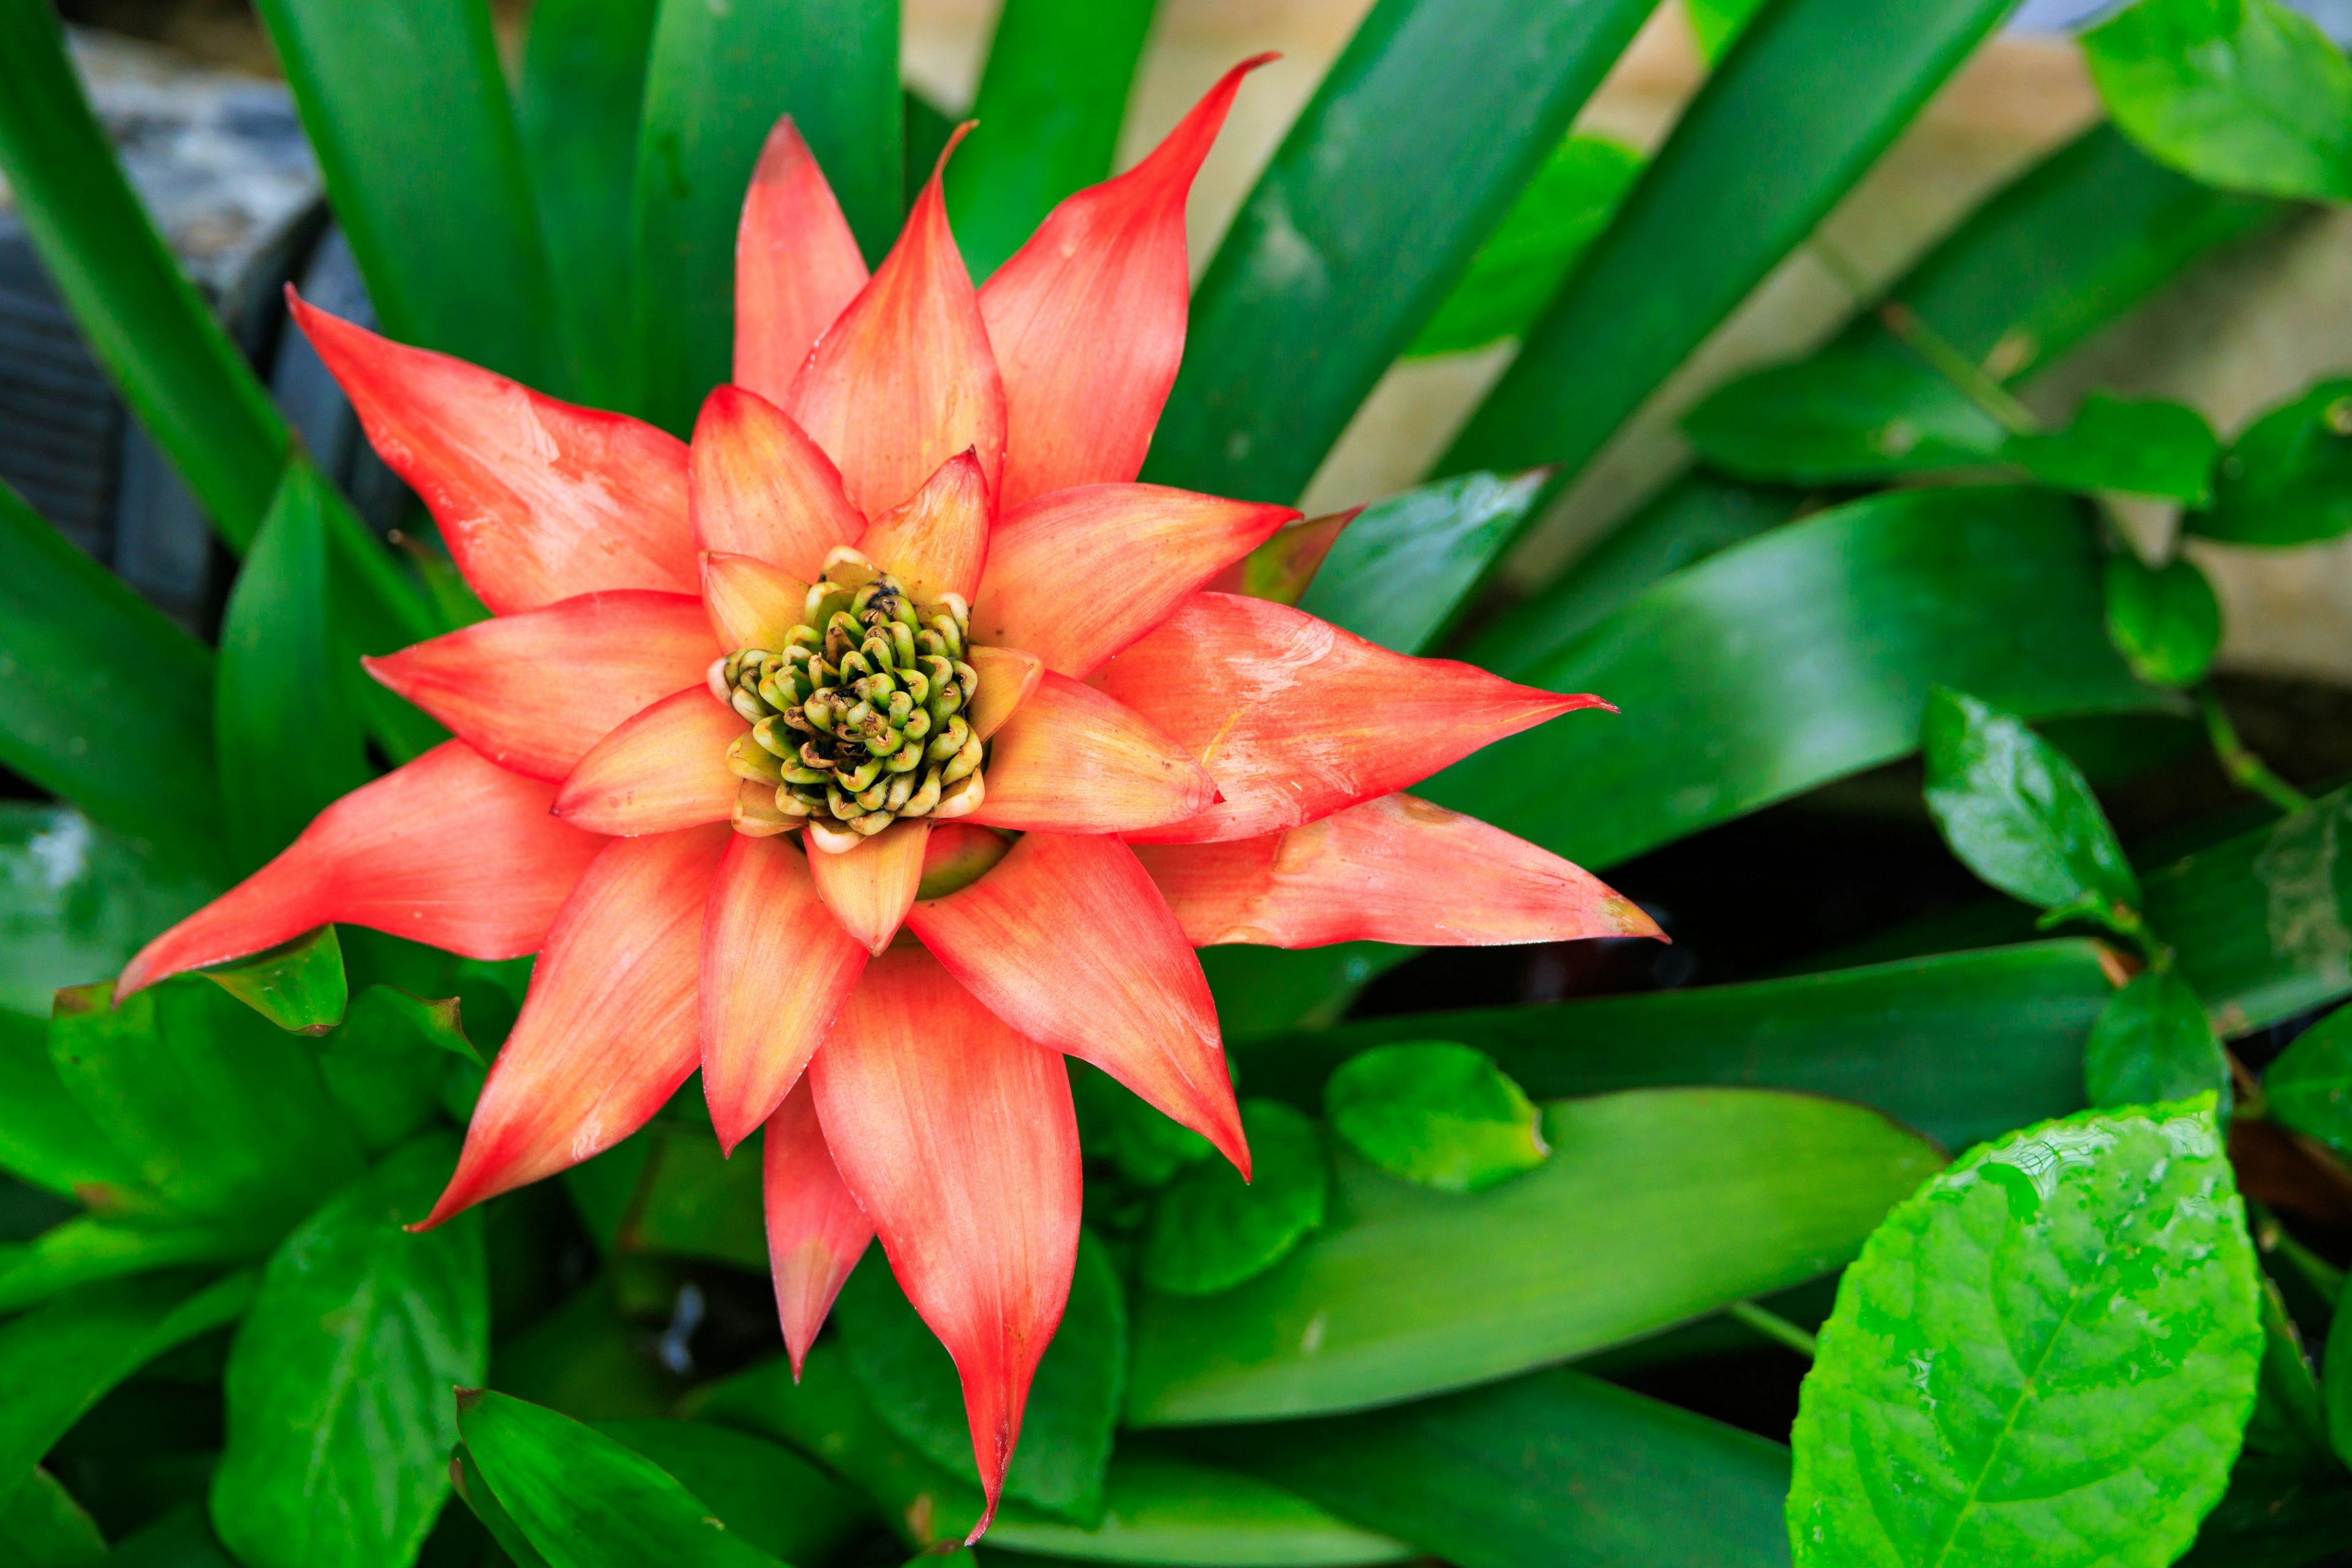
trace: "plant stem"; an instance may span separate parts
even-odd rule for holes
[[[2320,1258],[2293,1236],[2268,1208],[2256,1205],[2255,1239],[2263,1251],[2279,1253],[2325,1299],[2332,1303],[2339,1300],[2347,1277],[2346,1271]]]
[[[1753,1331],[1810,1359],[1816,1355],[1817,1337],[1790,1321],[1751,1301],[1743,1300],[1732,1302],[1727,1310],[1730,1316]]]
[[[2289,816],[2311,808],[2314,801],[2272,771],[2259,755],[2248,749],[2238,735],[2210,681],[2201,681],[2196,689],[2197,700],[2213,751],[2225,774],[2237,787],[2258,795]]]
[[[1898,300],[1882,300],[1873,309],[1889,332],[2012,434],[2036,434],[2042,428],[2038,418],[1978,364],[1926,323],[1913,308]],[[1874,298],[1879,292],[1837,247],[1816,234],[1811,244],[1814,253],[1859,302]]]

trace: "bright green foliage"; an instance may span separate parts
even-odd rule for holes
[[[949,211],[958,245],[974,280],[984,280],[1024,243],[1056,202],[1110,174],[1131,86],[1155,8],[1155,0],[1012,0],[1000,10],[971,114],[981,126],[950,166],[947,182]]]
[[[2211,1092],[2225,1110],[2230,1102],[2230,1070],[2224,1049],[2214,1033],[2202,999],[2177,972],[2150,970],[2138,975],[2116,994],[2093,1026],[2084,1055],[2085,1092],[2092,1105],[2105,1107],[2144,1105],[2188,1099]]]
[[[1788,1522],[1799,1568],[1834,1564],[2170,1563],[2223,1489],[2254,1394],[2263,1346],[2252,1250],[2210,1100],[2126,1112],[2093,1112],[2017,1133],[1973,1151],[1888,1218],[1843,1279],[1800,1405]]]
[[[411,1561],[447,1495],[446,1454],[458,1436],[450,1388],[479,1384],[486,1372],[489,1333],[488,1290],[479,1215],[469,1213],[422,1236],[402,1228],[428,1212],[456,1160],[455,1140],[437,1134],[407,1146],[320,1208],[278,1247],[231,1352],[226,1374],[227,1442],[211,1488],[211,1516],[223,1541],[251,1568],[399,1568]]]
[[[1999,889],[2046,910],[2081,911],[2105,920],[2117,910],[2136,910],[2142,900],[2138,882],[2097,802],[2074,764],[2016,718],[1963,692],[1939,687],[1930,695],[1924,727],[1927,805],[1955,854],[1976,874]]]
[[[0,1516],[0,1547],[5,1547],[15,1568],[84,1568],[107,1557],[107,1543],[88,1514],[47,1470],[36,1470]]]
[[[1055,1557],[1117,1563],[1247,1565],[1251,1568],[1327,1568],[1394,1562],[1415,1554],[1404,1542],[1363,1528],[1254,1474],[1200,1462],[1198,1458],[1161,1452],[1130,1438],[1114,1458],[1107,1479],[1105,1517],[1097,1527],[1086,1531],[1011,1511],[1001,1515],[986,1540],[1009,1548]]]
[[[1483,1052],[1452,1041],[1414,1041],[1376,1047],[1352,1058],[1325,1085],[1325,1111],[1332,1131],[1364,1159],[1392,1174],[1443,1192],[1480,1192],[1542,1164],[1551,1152],[1542,1135],[1539,1112],[1523,1090]]]
[[[1999,422],[1925,364],[1889,356],[1832,351],[1808,361],[1761,371],[1726,384],[1694,408],[1685,418],[1684,430],[1706,458],[1733,474],[1750,479],[1807,484],[1889,477],[1908,472],[1990,465],[1999,460],[2006,433]]]
[[[1210,1295],[1232,1289],[1276,1266],[1325,1220],[1329,1179],[1319,1129],[1297,1111],[1274,1100],[1252,1100],[1242,1103],[1242,1120],[1253,1163],[1250,1183],[1223,1161],[1202,1162],[1163,1193],[1152,1215],[1139,1260],[1139,1277],[1156,1290],[1188,1296]]]
[[[1469,268],[1405,351],[1409,356],[1462,352],[1520,334],[1534,321],[1587,247],[1613,217],[1618,205],[1645,164],[1639,152],[1602,137],[1570,134],[1554,149],[1469,264]]]
[[[878,261],[899,228],[902,129],[896,0],[663,0],[655,26],[636,151],[633,212],[635,315],[641,369],[639,413],[683,435],[709,391],[730,378],[733,337],[734,250],[742,200],[762,144],[780,115],[789,112],[812,150],[870,263]]]
[[[240,869],[251,871],[286,847],[321,809],[371,777],[359,719],[343,697],[331,626],[324,480],[310,464],[291,465],[237,577],[224,620],[214,713],[222,795]]]
[[[1762,5],[1766,0],[1685,0],[1685,9],[1705,61],[1710,66],[1717,64]]]
[[[2217,185],[2279,195],[2323,199],[2352,199],[2352,68],[2315,22],[2273,0],[2139,0],[2083,37],[2092,76],[2115,121],[2158,159]]]
[[[115,1147],[65,1088],[48,1054],[47,1020],[0,1012],[0,1167],[20,1180],[69,1199],[113,1207],[127,1200],[142,1181],[135,1164]]]
[[[85,1215],[63,1220],[27,1242],[0,1245],[0,1313],[47,1300],[76,1286],[186,1265],[220,1264],[247,1259],[259,1250],[253,1237],[230,1225],[163,1221],[134,1210],[105,1218]],[[84,1192],[84,1197],[103,1198],[104,1193]]]
[[[790,1448],[747,1432],[707,1423],[653,1418],[599,1422],[597,1429],[645,1455],[684,1485],[749,1543],[790,1563],[824,1563],[872,1521],[872,1506],[861,1496]]]
[[[2188,514],[2183,524],[2190,532],[2239,544],[2287,545],[2334,539],[2352,530],[2352,379],[2319,381],[2301,395],[2264,413],[2239,435],[2221,464],[2212,510]]]
[[[2123,400],[2095,393],[2086,397],[2067,427],[2049,434],[2014,434],[2002,445],[2001,460],[2023,467],[2037,479],[2060,488],[2086,492],[2116,491],[2172,499],[2198,507],[2210,500],[2212,471],[2219,454],[2219,441],[2200,413],[2184,405],[2162,400]]]
[[[1556,1152],[1542,1168],[1482,1194],[1439,1194],[1393,1179],[1341,1152],[1326,1228],[1269,1272],[1213,1297],[1138,1296],[1128,1418],[1139,1426],[1262,1420],[1348,1409],[1426,1395],[1581,1355],[1820,1275],[1850,1259],[1879,1219],[1941,1163],[1938,1151],[1871,1110],[1825,1099],[1744,1089],[1664,1089],[1547,1104],[1544,1133]]]
[[[539,1554],[491,1490],[468,1449],[461,1442],[453,1452],[450,1463],[451,1480],[455,1490],[515,1568],[548,1568],[547,1560]]]
[[[2262,1084],[2273,1115],[2286,1125],[2316,1139],[2340,1152],[2352,1153],[2352,1009],[2338,1009],[2301,1034],[2265,1071]]]
[[[214,891],[206,882],[176,870],[152,847],[100,826],[70,806],[9,801],[0,804],[0,1007],[24,1014],[47,1014],[53,992],[61,985],[84,984],[118,972],[143,942],[203,903]]]
[[[2219,600],[2202,571],[2190,560],[2178,556],[2159,568],[2148,568],[2127,545],[2109,555],[2104,574],[2107,627],[2110,637],[2138,677],[2154,684],[2184,688],[2202,679],[2218,647],[2223,628]]]
[[[335,928],[330,924],[251,956],[194,972],[214,983],[282,1029],[306,1034],[324,1034],[342,1020],[348,999],[348,983]]]
[[[387,985],[371,986],[354,1001],[342,1024],[323,1042],[318,1060],[322,1081],[370,1150],[381,1150],[400,1142],[425,1126],[440,1104],[444,1087],[453,1074],[483,1065],[460,1025],[458,1000],[423,1001]]]
[[[1346,526],[1299,601],[1299,608],[1392,650],[1412,654],[1427,652],[1463,612],[1548,489],[1551,475],[1540,470],[1507,478],[1481,473],[1433,483],[1376,502]]]
[[[1087,1525],[1100,1521],[1104,1469],[1124,1391],[1128,1335],[1127,1308],[1118,1274],[1099,1243],[1084,1235],[1061,1328],[1045,1352],[1024,1417],[1021,1440],[1005,1479],[1005,1495]],[[877,1247],[846,1282],[835,1313],[852,1371],[882,1424],[933,1463],[977,1491],[980,1484],[962,1395],[953,1362],[900,1291]]]
[[[457,1396],[457,1422],[468,1454],[509,1521],[551,1568],[635,1568],[656,1563],[681,1568],[762,1568],[777,1561],[730,1531],[706,1505],[655,1463],[614,1439],[559,1414],[495,1392],[467,1390]]]
[[[1706,1568],[1786,1561],[1782,1506],[1790,1460],[1782,1446],[1565,1369],[1555,1369],[1481,1389],[1340,1419],[1234,1428],[1220,1441],[1238,1460],[1349,1517],[1386,1531],[1460,1568]]]

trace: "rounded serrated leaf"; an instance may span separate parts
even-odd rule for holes
[[[1423,1185],[1451,1192],[1481,1191],[1541,1164],[1549,1153],[1536,1105],[1486,1053],[1453,1041],[1408,1041],[1371,1047],[1350,1058],[1333,1074],[1325,1088],[1326,1113],[1332,1131],[1375,1166]]]

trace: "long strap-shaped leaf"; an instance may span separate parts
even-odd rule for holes
[[[214,655],[40,518],[12,490],[0,484],[0,763],[84,811],[100,825],[149,843],[179,864],[216,878],[229,870],[222,806],[215,782],[212,718]]]
[[[570,378],[555,333],[551,272],[485,0],[401,0],[397,5],[350,4],[348,0],[262,0],[260,9],[379,315],[393,337],[455,354],[552,391],[570,391]]]
[[[260,526],[289,445],[286,425],[233,344],[176,264],[133,194],[68,60],[56,18],[47,0],[0,0],[0,164],[42,260],[114,383],[186,480],[233,549],[242,550]]]
[[[814,154],[870,262],[879,258],[895,235],[901,214],[903,113],[898,79],[898,0],[662,0],[647,72],[635,174],[636,325],[644,374],[640,413],[675,430],[688,431],[708,390],[730,379],[734,311],[734,251],[739,212],[763,140],[780,115],[789,112]]]
[[[1681,119],[1672,137],[1526,341],[1519,356],[1438,466],[1439,473],[1557,463],[1572,473],[1820,221],[2012,4],[2013,0],[1778,0],[1757,17]]]
[[[1431,314],[1651,9],[1650,0],[1381,0],[1280,147],[1217,254],[1195,298],[1184,364],[1160,425],[1145,477],[1212,492],[1286,502],[1297,496],[1364,396]]]
[[[947,195],[958,243],[974,279],[984,279],[1013,254],[1059,200],[1109,174],[1131,85],[1155,7],[1155,0],[1009,0],[1000,14],[972,113],[981,127],[950,169]]]

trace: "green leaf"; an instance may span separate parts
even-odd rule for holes
[[[239,1568],[217,1544],[206,1522],[203,1507],[193,1500],[173,1506],[163,1516],[119,1543],[108,1561],[109,1568]]]
[[[353,1003],[341,1026],[325,1040],[318,1060],[322,1081],[370,1151],[380,1151],[404,1142],[432,1120],[451,1071],[470,1068],[478,1073],[483,1065],[459,1022],[459,1000],[424,1001],[389,986],[371,986]]]
[[[2272,1116],[2285,1125],[2317,1140],[2341,1153],[2352,1153],[2352,1009],[2338,1009],[2303,1032],[2265,1070],[2262,1081]]]
[[[60,992],[49,1037],[51,1058],[68,1094],[138,1169],[169,1212],[221,1222],[269,1239],[359,1173],[357,1144],[323,1089],[308,1043],[287,1034],[210,983],[184,977],[162,983],[112,1005],[110,985]]]
[[[2115,491],[2171,499],[2200,507],[2210,501],[2213,469],[2220,454],[2218,439],[2200,413],[2184,405],[2162,400],[2120,400],[2095,392],[2085,398],[2070,425],[2055,433],[2011,435],[2000,449],[2000,460],[2021,466],[2037,479],[2060,488],[2084,492]]]
[[[769,1267],[763,1215],[761,1153],[750,1145],[736,1159],[725,1157],[707,1128],[666,1127],[650,1130],[650,1155],[631,1192],[633,1200],[618,1230],[617,1245],[625,1249],[718,1261],[764,1274]]]
[[[168,865],[150,847],[111,832],[69,806],[9,800],[0,803],[0,1008],[46,1014],[55,990],[114,974],[144,942],[209,900],[212,885]]]
[[[81,1215],[53,1226],[28,1243],[0,1245],[0,1312],[13,1311],[79,1285],[185,1265],[239,1261],[254,1257],[259,1249],[235,1227],[139,1224],[134,1216],[122,1223]]]
[[[1231,943],[1200,950],[1198,956],[1214,994],[1222,1029],[1228,1039],[1243,1038],[1296,1027],[1318,1027],[1336,1020],[1371,980],[1414,955],[1419,949],[1359,941],[1305,950],[1285,950]]]
[[[1227,233],[1193,297],[1184,363],[1157,432],[1145,478],[1215,493],[1287,502],[1302,489],[1363,398],[1434,312],[1568,131],[1569,124],[1653,7],[1643,0],[1381,0],[1368,15],[1286,137]],[[1524,469],[1545,459],[1461,462],[1454,468]]]
[[[1384,1043],[1444,1035],[1486,1051],[1538,1100],[1670,1085],[1719,1084],[1800,1090],[1866,1103],[1952,1148],[2083,1107],[2083,1050],[2089,1027],[2116,990],[2096,943],[2078,940],[2035,942],[1759,982],[1527,1005],[1423,1013],[1354,1021],[1323,1032],[1245,1041],[1234,1051],[1242,1076],[1256,1091],[1307,1107],[1320,1105],[1326,1078],[1356,1052]]]
[[[1929,696],[1923,730],[1928,807],[1954,854],[1991,886],[2046,910],[2090,913],[2102,919],[2111,910],[2137,909],[2141,889],[2095,796],[2074,763],[2015,717],[1965,693],[1939,686]]]
[[[311,1035],[325,1034],[342,1020],[348,999],[348,986],[341,947],[333,925],[327,925],[248,957],[193,972],[210,981],[282,1029]]]
[[[155,1357],[190,1339],[235,1321],[253,1298],[255,1277],[247,1271],[209,1283],[184,1274],[162,1274],[88,1285],[0,1325],[0,1384],[9,1394],[0,1404],[0,1510],[5,1510],[53,1445],[102,1395]]]
[[[551,1568],[630,1568],[656,1563],[679,1568],[754,1568],[777,1562],[730,1531],[707,1506],[656,1465],[616,1440],[556,1413],[492,1391],[467,1390],[457,1397],[457,1418],[466,1447],[505,1513]]]
[[[2011,8],[2007,0],[1785,0],[1765,8],[1678,120],[1671,137],[1526,339],[1520,353],[1437,466],[1439,474],[1556,463],[1571,478],[1634,410],[1820,222],[1947,78]]]
[[[547,1568],[547,1562],[534,1549],[492,1492],[469,1451],[461,1442],[453,1451],[449,1468],[453,1489],[490,1536],[499,1551],[517,1568]]]
[[[577,368],[579,395],[598,406],[627,406],[635,400],[635,342],[624,325],[630,316],[631,195],[626,172],[634,167],[649,49],[658,0],[541,0],[530,12],[514,114],[551,269],[558,319]]]
[[[1864,353],[1828,352],[1810,360],[1760,371],[1728,383],[1695,406],[1684,419],[1684,431],[1706,458],[1740,478],[1805,485],[1885,478],[1916,471],[1986,466],[1998,461],[2006,433],[2000,424],[1945,379],[1917,362]]]
[[[1520,334],[1537,319],[1591,242],[1606,227],[1645,162],[1639,152],[1605,138],[1571,133],[1556,146],[1472,260],[1467,270],[1404,352],[1409,357],[1465,351]]]
[[[1410,490],[1367,507],[1345,528],[1299,601],[1299,608],[1384,647],[1412,655],[1432,647],[1466,608],[1547,488],[1550,475],[1538,471],[1507,478],[1476,473]]]
[[[2104,1009],[2091,1031],[2084,1059],[2086,1095],[2092,1105],[2101,1107],[2147,1105],[2213,1093],[2225,1110],[2231,1099],[2228,1059],[2194,988],[2173,971],[2147,971],[2132,979]]]
[[[1087,1525],[1102,1518],[1104,1476],[1125,1382],[1128,1331],[1126,1300],[1118,1275],[1101,1244],[1084,1233],[1063,1321],[1039,1363],[1022,1424],[1020,1441],[1005,1479],[1004,1495]],[[948,1352],[902,1295],[878,1251],[872,1251],[846,1282],[835,1314],[850,1366],[883,1424],[932,1463],[976,1491],[980,1485],[960,1381]]]
[[[2341,853],[2352,794],[2340,790],[2321,798],[2314,808],[2270,822],[2152,871],[2145,878],[2147,918],[2177,948],[2179,970],[2208,1001],[2220,1033],[2229,1038],[2352,993],[2352,858]]]
[[[1553,1369],[1477,1390],[1341,1418],[1234,1429],[1217,1434],[1219,1451],[1354,1521],[1391,1533],[1460,1568],[1711,1568],[1787,1562],[1782,1508],[1790,1458],[1782,1446],[1565,1369]]]
[[[352,6],[331,0],[262,0],[258,7],[324,174],[336,214],[367,280],[371,300],[391,337],[450,353],[557,393],[570,390],[568,371],[555,336],[550,266],[488,10],[478,0],[417,0],[394,6]]]
[[[1551,690],[1599,692],[1624,714],[1579,713],[1493,744],[1415,791],[1485,819],[1590,868],[1599,868],[1914,750],[1928,689],[1938,682],[1968,689],[2028,718],[2144,710],[2167,700],[2134,680],[2103,634],[2095,542],[2073,503],[2044,492],[1992,488],[1903,490],[1843,506],[1757,537],[1661,582],[1541,662],[1509,673]]]
[[[2332,1452],[2327,1417],[2318,1383],[2278,1286],[2267,1272],[2257,1271],[2264,1340],[2256,1406],[2245,1432],[2247,1452],[2295,1457],[2324,1469]]]
[[[345,701],[334,655],[322,479],[308,463],[291,466],[232,589],[223,626],[214,716],[222,795],[240,868],[250,872],[284,848],[322,808],[371,778],[358,715]]]
[[[1108,1159],[1127,1180],[1145,1187],[1162,1186],[1181,1170],[1213,1157],[1215,1152],[1207,1139],[1169,1118],[1104,1072],[1076,1058],[1070,1058],[1070,1079],[1083,1147],[1089,1159]]]
[[[2138,677],[2153,684],[2184,688],[2203,679],[2222,636],[2220,602],[2201,570],[2186,557],[2176,557],[2160,569],[2149,569],[2127,545],[2110,554],[2104,574],[2107,634]]]
[[[588,1421],[658,1416],[668,1414],[680,1390],[677,1379],[646,1352],[645,1328],[621,1312],[614,1270],[598,1276],[520,1333],[502,1339],[498,1346],[497,1376],[519,1397],[545,1405],[576,1420]]]
[[[0,1516],[0,1542],[17,1568],[79,1568],[101,1562],[109,1553],[106,1542],[89,1515],[48,1472],[37,1469]]]
[[[1398,1182],[1340,1152],[1328,1226],[1270,1272],[1221,1295],[1188,1299],[1147,1291],[1138,1300],[1128,1419],[1138,1426],[1277,1419],[1412,1398],[1509,1374],[1620,1343],[1832,1269],[1853,1256],[1873,1226],[1941,1162],[1932,1146],[1864,1108],[1811,1097],[1743,1089],[1685,1089],[1634,1091],[1546,1105],[1545,1135],[1557,1152],[1541,1169],[1483,1194],[1443,1194]]]
[[[1059,200],[1109,175],[1136,69],[1153,16],[1156,0],[1009,0],[998,16],[971,114],[982,127],[951,166],[947,184],[949,209],[960,248],[974,280],[983,280],[1014,252]]]
[[[2323,199],[2352,199],[2352,68],[2316,23],[2272,0],[2140,0],[2082,37],[2092,78],[2116,123],[2156,158],[2212,184],[2279,195]]]
[[[879,259],[898,228],[900,216],[902,111],[898,79],[898,8],[894,0],[733,0],[724,6],[699,0],[662,0],[647,69],[633,197],[636,331],[643,367],[642,410],[647,417],[682,434],[710,388],[731,378],[735,244],[740,211],[761,144],[780,115],[788,112],[814,153],[870,262]]]
[[[142,1182],[137,1166],[116,1148],[66,1089],[48,1053],[47,1020],[0,1012],[0,1168],[28,1183],[65,1197],[111,1209],[131,1201]]]
[[[1767,0],[1685,0],[1685,10],[1704,62],[1710,67],[1717,66]]]
[[[2326,1424],[2336,1457],[2352,1466],[2352,1314],[2338,1308],[2330,1325],[2323,1363],[2321,1394]]]
[[[2352,531],[2352,378],[2317,382],[2301,395],[2262,415],[2240,434],[2221,463],[2212,510],[2186,514],[2183,525],[2191,533],[2234,543],[2277,546],[2332,540]]]
[[[0,483],[0,763],[79,806],[90,820],[196,876],[226,882],[231,861],[223,843],[223,811],[213,763],[213,653],[91,560]],[[155,758],[173,758],[168,788],[158,782]],[[152,700],[157,690],[171,691],[174,700]]]
[[[211,1516],[222,1540],[250,1568],[403,1568],[412,1561],[446,1497],[448,1451],[458,1436],[448,1388],[479,1384],[488,1360],[489,1300],[479,1217],[470,1213],[421,1236],[402,1227],[427,1213],[455,1163],[455,1140],[440,1135],[408,1145],[319,1209],[278,1247],[231,1352],[226,1376],[228,1439],[211,1489]]]
[[[1139,1256],[1139,1273],[1145,1282],[1158,1290],[1193,1298],[1226,1291],[1273,1268],[1326,1221],[1329,1178],[1318,1128],[1297,1111],[1275,1100],[1248,1100],[1240,1108],[1254,1169],[1249,1183],[1223,1160],[1204,1162],[1188,1171],[1160,1195]]]
[[[1934,1562],[1954,1568],[2021,1562],[2164,1565],[2182,1552],[2224,1487],[2254,1394],[2263,1344],[2253,1255],[2210,1100],[2136,1112],[2095,1112],[2020,1132],[1970,1152],[1890,1216],[1846,1274],[1801,1399],[1789,1527],[1799,1565]]]
[[[1484,1052],[1450,1040],[1408,1041],[1372,1047],[1343,1063],[1324,1086],[1325,1114],[1333,1132],[1365,1160],[1390,1173],[1442,1192],[1480,1192],[1541,1165],[1550,1153],[1540,1129],[1540,1114],[1523,1090]]]
[[[677,1420],[634,1419],[598,1423],[598,1429],[653,1460],[717,1513],[745,1542],[788,1563],[827,1563],[871,1524],[873,1510],[868,1500],[788,1448],[770,1440],[722,1426]]]

